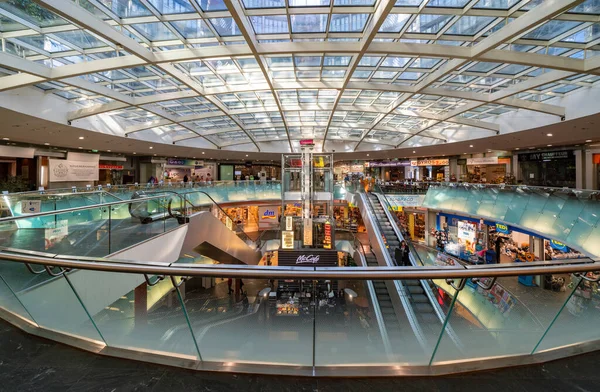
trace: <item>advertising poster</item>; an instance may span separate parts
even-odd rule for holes
[[[64,238],[68,235],[68,220],[60,220],[55,223],[57,224],[51,223],[54,227],[45,229],[45,250],[51,249]]]
[[[303,242],[305,246],[312,246],[313,242],[313,230],[312,219],[308,218],[304,219]]]
[[[41,212],[41,200],[26,200],[21,202],[21,213],[23,214],[36,213]]]
[[[473,253],[475,252],[476,230],[476,225],[472,223],[464,221],[458,221],[457,228],[458,226],[458,232],[457,236],[459,240],[459,243],[465,245],[465,251]]]
[[[294,249],[294,232],[292,231],[282,231],[282,249]]]
[[[332,247],[332,228],[330,222],[326,222],[324,225],[324,234],[323,247],[326,249],[331,249]]]
[[[99,175],[98,162],[50,159],[49,162],[49,182],[64,182],[87,181],[98,181]]]

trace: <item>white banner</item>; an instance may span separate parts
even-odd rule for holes
[[[420,207],[423,203],[426,195],[388,195],[387,197],[392,205],[398,207]]]
[[[98,181],[98,175],[99,171],[97,162],[74,161],[66,160],[61,160],[49,159],[49,182],[63,182],[86,181]]]
[[[467,161],[467,165],[481,165],[494,164],[498,164],[498,157],[485,157],[481,158],[468,158]]]

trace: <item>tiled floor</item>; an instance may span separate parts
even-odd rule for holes
[[[310,378],[198,372],[100,356],[75,349],[26,334],[3,321],[0,321],[0,392],[46,391],[50,392],[99,391],[121,392],[132,391],[248,391],[378,391],[456,391],[477,390],[509,392],[540,391],[597,391],[600,380],[596,367],[600,359],[600,352],[583,355],[542,365],[531,366],[435,378],[346,378],[342,379]]]

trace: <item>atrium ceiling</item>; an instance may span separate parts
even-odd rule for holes
[[[300,139],[315,139],[319,150],[343,152],[409,149],[465,142],[559,123],[600,113],[600,55],[600,0],[217,0],[10,0],[0,3],[0,32],[2,39],[0,58],[0,107],[59,123],[115,136],[184,147],[256,152],[297,152]]]

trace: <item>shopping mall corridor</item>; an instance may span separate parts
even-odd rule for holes
[[[348,378],[344,379],[308,378],[222,373],[198,372],[122,359],[100,356],[27,334],[0,319],[0,390],[26,392],[30,391],[61,392],[90,391],[98,392],[161,391],[309,391],[313,392],[340,391],[424,391],[433,392],[477,390],[510,392],[539,391],[597,391],[600,380],[600,375],[595,368],[600,359],[600,351],[544,364],[498,370],[431,378]]]

